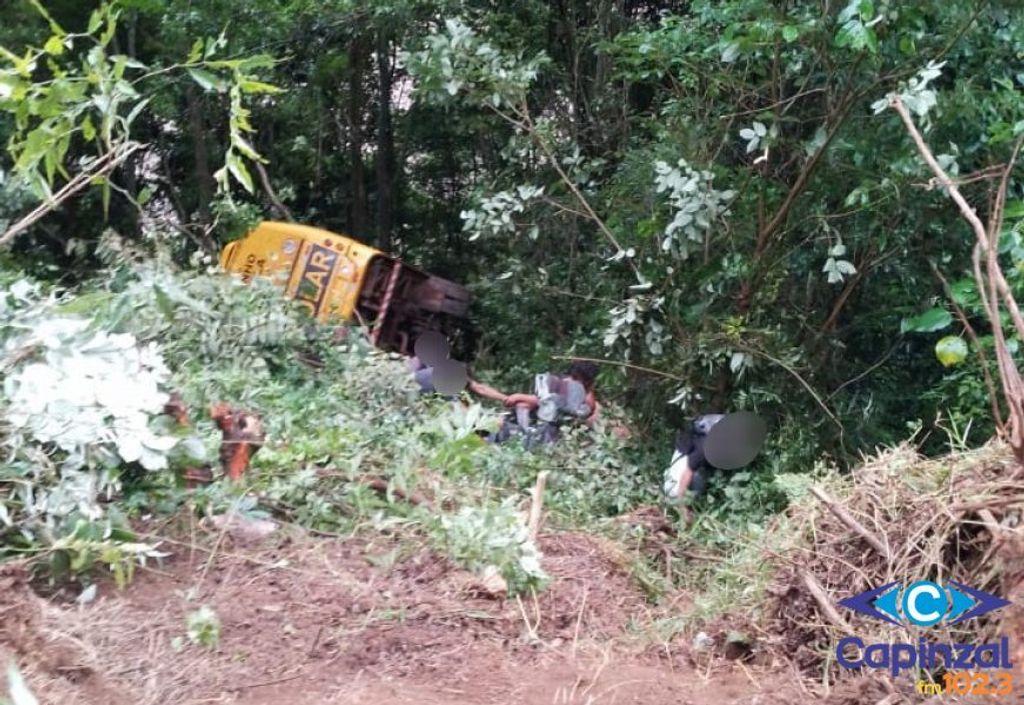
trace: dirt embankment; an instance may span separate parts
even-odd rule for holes
[[[1024,487],[999,448],[926,462],[904,447],[883,455],[790,510],[769,533],[762,559],[772,561],[775,580],[761,600],[763,615],[728,614],[705,630],[718,639],[710,649],[695,647],[693,629],[682,628],[693,594],[668,595],[657,607],[647,600],[623,547],[588,534],[567,532],[542,535],[543,565],[553,580],[537,598],[502,599],[489,595],[478,580],[424,546],[378,534],[371,537],[314,537],[283,528],[254,546],[220,541],[218,532],[164,544],[173,557],[140,573],[124,592],[102,583],[98,598],[86,604],[37,597],[19,570],[0,567],[0,662],[13,656],[44,703],[173,705],[220,703],[483,705],[607,705],[613,703],[692,705],[780,705],[814,703],[834,705],[901,705],[926,699],[915,695],[911,675],[895,683],[874,672],[860,677],[837,668],[830,656],[838,638],[852,630],[869,642],[902,637],[900,630],[835,609],[840,598],[883,582],[947,576],[1006,597],[1015,604],[961,629],[968,638],[1010,635],[1016,665],[1023,666],[1024,594]],[[220,619],[220,639],[212,650],[189,642],[185,618],[204,604]],[[728,661],[722,634],[747,625],[758,641],[738,660]],[[832,687],[818,688],[826,673]]]
[[[375,540],[277,536],[261,547],[221,545],[219,551],[173,543],[174,557],[158,567],[141,571],[126,591],[102,584],[97,599],[85,605],[41,599],[30,591],[24,574],[7,569],[0,592],[0,657],[14,655],[43,702],[96,704],[286,703],[297,705],[328,703],[475,705],[506,703],[581,705],[628,703],[688,705],[781,703],[807,699],[783,672],[691,657],[687,646],[650,638],[648,628],[655,616],[616,552],[601,540],[582,534],[567,533],[544,537],[541,544],[552,583],[536,600],[494,599],[479,592],[477,581],[424,548],[414,550],[383,537]],[[215,650],[191,644],[185,637],[185,615],[206,604],[220,617],[220,638]]]

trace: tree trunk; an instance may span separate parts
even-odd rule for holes
[[[358,36],[350,42],[348,49],[349,73],[348,117],[351,200],[349,220],[349,231],[357,237],[367,237],[367,213],[363,155],[363,128],[362,123],[364,108],[363,82],[365,51],[364,42]]]
[[[189,126],[193,144],[194,170],[197,192],[197,208],[199,220],[203,223],[210,223],[210,205],[214,195],[215,181],[210,171],[208,147],[206,141],[206,127],[203,115],[204,108],[202,96],[198,93],[195,86],[189,84],[186,89],[186,97]]]
[[[378,78],[377,154],[376,159],[377,194],[377,247],[385,252],[392,248],[394,201],[394,145],[391,110],[391,102],[393,78],[390,51],[390,43],[387,36],[382,31],[378,33],[377,52]]]
[[[134,199],[138,198],[140,190],[137,174],[137,159],[128,159],[119,169],[119,175],[128,194]],[[136,35],[137,13],[131,12],[126,26],[127,46],[127,56],[136,59]],[[142,236],[142,228],[139,208],[134,204],[130,204],[127,210],[127,217],[131,223],[132,231],[138,236]]]

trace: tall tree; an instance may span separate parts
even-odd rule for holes
[[[393,236],[396,183],[399,175],[395,172],[394,139],[392,120],[393,79],[392,46],[385,29],[378,29],[377,36],[376,56],[378,81],[377,90],[378,109],[377,114],[377,143],[376,166],[377,188],[376,230],[378,247],[386,251],[391,249]]]
[[[197,198],[196,205],[199,221],[204,224],[209,223],[211,218],[210,207],[214,195],[215,183],[210,166],[209,153],[207,142],[208,129],[205,120],[204,100],[195,86],[189,85],[185,90],[186,110],[192,147],[193,165],[193,176]]]
[[[358,237],[366,237],[369,230],[367,214],[367,197],[365,181],[363,123],[366,100],[363,87],[367,55],[367,41],[358,34],[351,38],[348,44],[348,92],[347,101],[350,203],[349,218],[349,231]]]

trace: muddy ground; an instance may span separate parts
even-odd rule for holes
[[[478,705],[506,703],[557,705],[669,704],[676,705],[768,705],[825,701],[785,663],[760,657],[745,662],[694,650],[688,638],[663,639],[657,626],[672,615],[645,600],[615,547],[587,534],[562,533],[541,537],[545,566],[553,581],[537,600],[497,599],[482,592],[477,580],[426,549],[386,538],[316,537],[284,530],[257,545],[241,545],[212,532],[194,539],[163,543],[173,556],[142,571],[124,591],[104,581],[95,600],[83,605],[60,593],[43,598],[31,590],[25,572],[5,567],[0,578],[0,659],[14,655],[42,702],[92,705],[229,703]],[[208,604],[221,619],[217,648],[206,649],[185,639],[185,615]],[[667,609],[686,610],[687,599],[680,595]]]

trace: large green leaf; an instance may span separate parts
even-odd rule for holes
[[[974,279],[964,278],[953,283],[950,287],[954,301],[961,306],[970,306],[977,302],[978,298]]]
[[[923,333],[939,331],[950,325],[952,321],[952,315],[943,308],[938,307],[934,307],[917,316],[909,318],[904,318],[901,323],[901,332],[914,332]]]
[[[1013,219],[1024,217],[1024,200],[1013,200],[1008,201],[1004,209],[1004,218]]]
[[[200,69],[187,69],[190,75],[204,90],[211,91],[223,91],[227,86],[226,82],[210,72]]]

